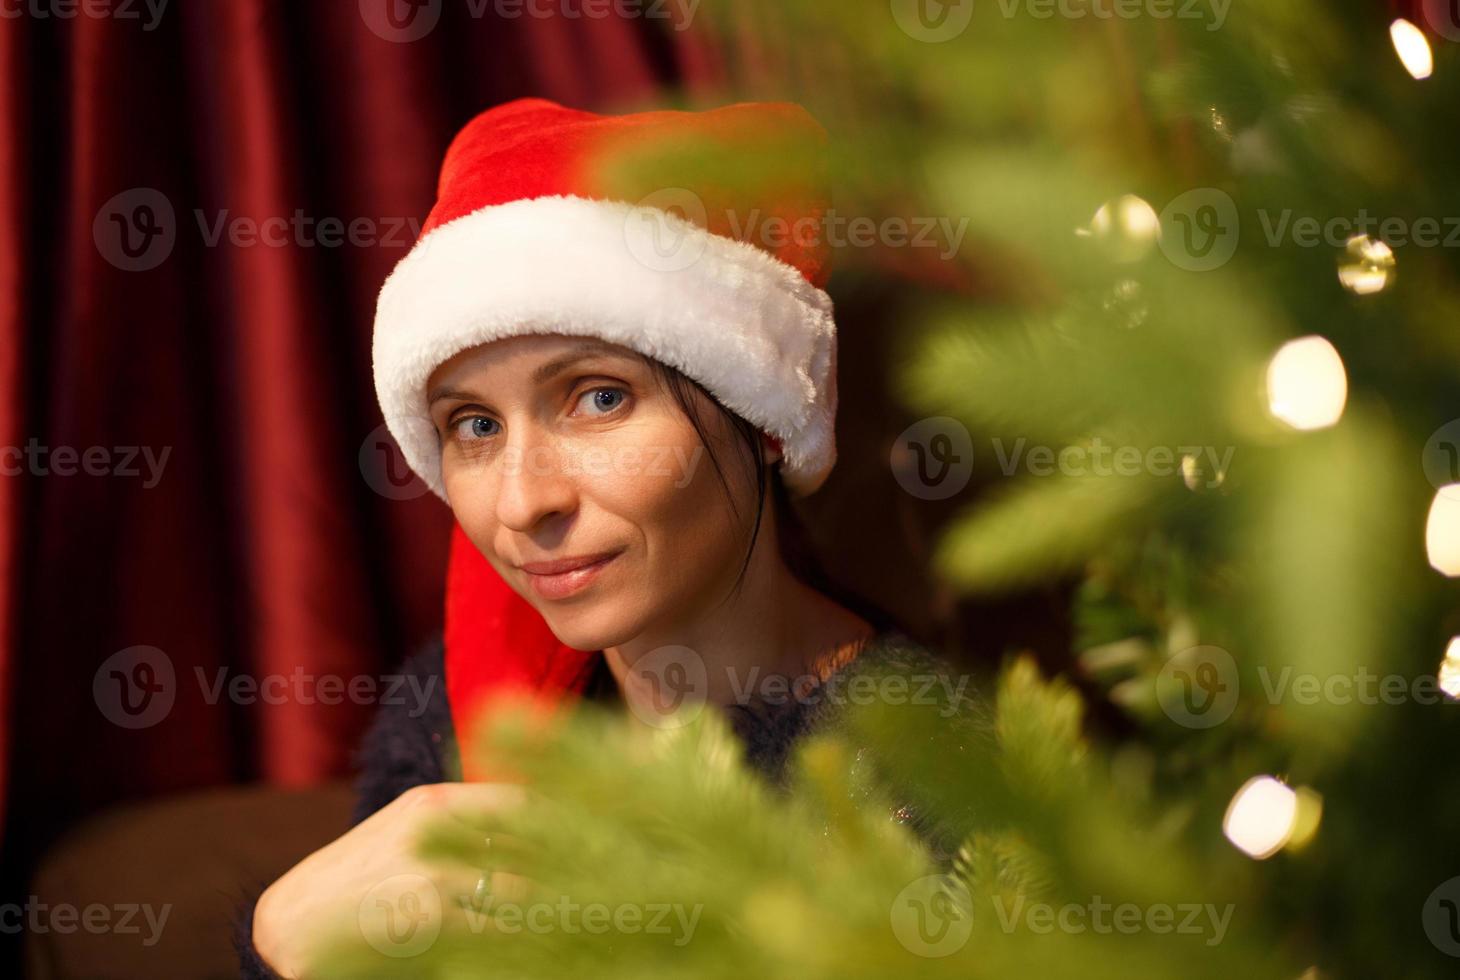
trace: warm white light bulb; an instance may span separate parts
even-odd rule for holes
[[[1223,833],[1235,846],[1255,859],[1262,860],[1278,852],[1292,836],[1298,813],[1298,798],[1294,790],[1271,776],[1256,776],[1245,783],[1234,796],[1224,816]]]
[[[1267,373],[1267,386],[1270,412],[1276,417],[1296,429],[1303,430],[1319,429],[1335,424],[1343,413],[1347,395],[1347,378],[1341,357],[1330,342],[1320,336],[1309,336],[1286,343],[1270,361]]]
[[[1430,565],[1448,577],[1460,577],[1460,484],[1450,484],[1439,489],[1432,502],[1426,525],[1426,550]]]
[[[1391,38],[1395,49],[1406,70],[1416,79],[1429,78],[1433,71],[1433,54],[1429,43],[1421,30],[1408,20],[1401,18],[1395,20],[1390,27]]]
[[[1454,699],[1460,699],[1460,636],[1451,637],[1445,656],[1438,671],[1438,684],[1445,694]]]
[[[1088,227],[1077,231],[1083,238],[1093,236],[1105,246],[1116,261],[1134,262],[1145,256],[1160,238],[1160,218],[1150,204],[1136,195],[1127,194],[1102,205],[1092,219]]]

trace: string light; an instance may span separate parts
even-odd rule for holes
[[[1347,378],[1341,357],[1331,343],[1317,335],[1292,340],[1277,351],[1267,367],[1267,387],[1270,413],[1295,429],[1312,430],[1327,427],[1336,423],[1343,413],[1347,395]]]
[[[1384,241],[1361,234],[1348,238],[1344,255],[1340,260],[1338,275],[1342,285],[1357,295],[1368,295],[1380,292],[1390,284],[1394,273],[1396,262],[1393,251]]]
[[[1091,221],[1088,229],[1080,229],[1078,233],[1083,237],[1093,236],[1108,248],[1117,262],[1134,262],[1145,256],[1157,242],[1160,235],[1160,218],[1154,208],[1139,196],[1127,194],[1102,205]]]
[[[1460,699],[1460,636],[1455,636],[1450,640],[1444,657],[1438,671],[1438,683],[1443,692],[1452,699]]]
[[[1431,504],[1426,525],[1426,547],[1429,565],[1448,577],[1460,577],[1460,484],[1450,484],[1438,490]]]
[[[1407,19],[1399,18],[1390,25],[1390,34],[1393,45],[1405,69],[1416,79],[1422,80],[1430,77],[1433,71],[1433,54],[1428,41],[1421,30]]]
[[[1223,822],[1223,833],[1237,848],[1257,860],[1263,860],[1277,853],[1290,839],[1297,822],[1298,810],[1298,795],[1289,787],[1273,777],[1264,775],[1251,778],[1235,794],[1226,811]]]

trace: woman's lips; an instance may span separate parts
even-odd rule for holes
[[[579,564],[569,570],[550,574],[536,573],[529,571],[526,565],[521,569],[526,573],[532,589],[541,597],[547,599],[561,599],[574,594],[587,587],[621,552],[614,552],[600,558],[592,559],[587,564]],[[553,567],[550,562],[537,567]]]

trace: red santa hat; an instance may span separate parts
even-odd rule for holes
[[[373,338],[374,379],[384,418],[410,467],[444,500],[438,437],[429,418],[425,383],[436,367],[462,350],[505,337],[544,333],[592,336],[627,347],[680,370],[780,444],[779,475],[794,496],[819,489],[835,463],[836,340],[832,301],[823,289],[829,272],[829,250],[821,232],[826,203],[825,132],[803,108],[791,103],[739,103],[701,112],[659,111],[603,116],[528,97],[497,106],[472,119],[447,148],[436,201],[418,241],[392,272],[379,294]],[[548,704],[576,694],[597,651],[577,651],[559,642],[535,609],[507,585],[458,528],[453,536],[445,624],[447,690],[459,736],[468,739],[470,723],[486,700],[499,693],[527,693]]]

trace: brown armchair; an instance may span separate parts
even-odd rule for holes
[[[310,852],[346,832],[354,795],[349,783],[341,781],[301,791],[258,786],[223,788],[110,809],[87,820],[49,851],[34,877],[29,893],[53,909],[65,904],[78,910],[67,918],[51,913],[47,932],[27,930],[25,945],[26,976],[39,980],[107,980],[111,978],[237,978],[239,969],[232,943],[233,923],[242,903]]]

